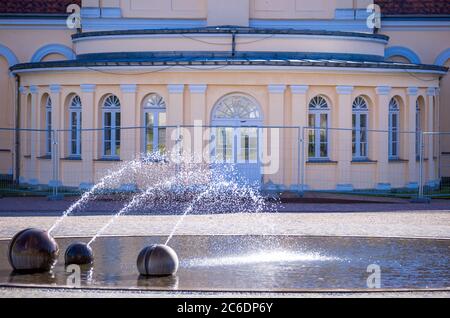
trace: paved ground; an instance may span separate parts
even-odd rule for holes
[[[366,292],[319,292],[297,293],[293,294],[289,293],[227,293],[220,292],[218,293],[202,292],[195,293],[191,292],[172,292],[168,293],[164,292],[138,291],[102,290],[53,289],[33,288],[20,288],[0,287],[0,298],[31,298],[35,297],[52,298],[150,298],[165,298],[169,297],[174,298],[245,298],[249,299],[268,298],[364,298],[450,298],[450,291],[445,290],[439,291],[410,291],[388,292],[383,291],[370,293]]]

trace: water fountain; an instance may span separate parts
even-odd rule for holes
[[[267,207],[266,202],[256,189],[239,179],[232,166],[213,170],[209,165],[201,164],[194,164],[194,160],[190,159],[174,162],[167,161],[167,157],[155,154],[127,163],[103,178],[89,191],[83,194],[80,199],[69,207],[47,232],[43,231],[28,232],[25,239],[32,240],[34,235],[46,242],[43,238],[52,244],[54,240],[51,235],[65,219],[96,197],[98,193],[120,185],[124,180],[136,182],[141,191],[134,195],[92,238],[87,244],[79,242],[71,244],[67,249],[64,256],[66,265],[76,264],[81,265],[91,264],[95,261],[91,246],[106,230],[124,214],[137,209],[156,206],[162,202],[167,209],[173,209],[173,212],[181,212],[180,216],[163,245],[154,244],[143,248],[137,259],[138,270],[142,276],[163,276],[176,274],[178,266],[178,257],[175,251],[168,245],[187,216],[196,210],[205,213],[234,211],[249,212],[261,212]],[[29,268],[47,270],[51,269],[50,258],[46,258],[48,265],[30,264]],[[13,268],[17,267],[19,256],[15,249],[10,248],[10,258],[15,260]],[[35,247],[28,245],[26,249],[32,259],[36,253]],[[52,262],[57,258],[53,255]],[[16,244],[22,242],[18,239]],[[18,237],[22,238],[19,232]]]

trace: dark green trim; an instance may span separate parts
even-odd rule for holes
[[[79,39],[92,37],[113,36],[147,35],[164,34],[237,34],[253,34],[276,35],[300,35],[323,36],[336,36],[362,38],[375,39],[387,41],[390,40],[388,36],[380,34],[375,34],[339,31],[311,30],[280,29],[270,28],[259,28],[230,26],[215,26],[213,27],[189,28],[167,29],[152,29],[130,30],[102,31],[85,32],[72,35],[72,39]]]

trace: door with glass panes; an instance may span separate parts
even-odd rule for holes
[[[221,166],[232,165],[237,176],[243,182],[260,187],[262,182],[261,165],[261,146],[260,142],[262,134],[261,123],[262,125],[261,115],[259,108],[255,101],[247,95],[235,94],[227,96],[218,102],[214,110],[212,124],[213,154],[213,161],[216,166]]]

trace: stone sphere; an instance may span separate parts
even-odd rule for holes
[[[152,245],[143,249],[140,253],[137,260],[137,266],[140,274],[144,276],[167,276],[174,275],[177,271],[179,263],[177,255],[173,249],[167,246],[163,245]]]
[[[72,244],[66,249],[65,256],[65,265],[88,265],[93,264],[94,260],[93,252],[90,246],[84,243],[77,242]]]
[[[9,244],[8,253],[8,260],[15,272],[46,272],[51,270],[56,263],[59,253],[59,248],[54,238],[49,235],[47,231],[35,229],[25,229],[14,236]]]

